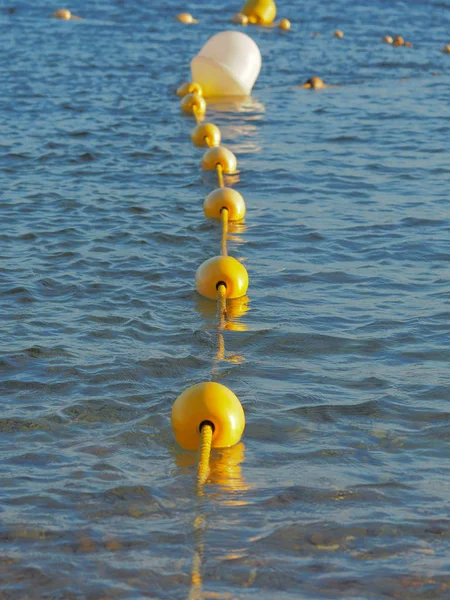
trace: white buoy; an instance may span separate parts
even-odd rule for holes
[[[225,31],[215,35],[210,38],[191,62],[192,80],[200,84],[205,97],[220,96],[246,96],[250,94],[261,68],[261,54],[257,45],[248,35],[237,31]]]

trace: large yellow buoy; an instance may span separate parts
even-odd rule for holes
[[[216,170],[217,165],[221,165],[224,173],[228,174],[232,174],[236,172],[237,162],[235,155],[227,148],[223,146],[217,146],[206,151],[202,159],[202,168],[205,170]]]
[[[241,403],[233,392],[223,385],[213,382],[205,382],[187,388],[176,400],[172,408],[171,419],[172,427],[176,441],[184,448],[188,450],[198,450],[200,442],[200,432],[203,424],[209,424],[213,427],[212,442],[212,447],[219,448],[233,446],[239,442],[245,427],[245,416]]]
[[[240,13],[245,15],[249,18],[249,23],[254,23],[264,25],[272,24],[276,16],[276,3],[272,0],[247,0],[240,11]]]
[[[204,213],[207,218],[221,218],[221,212],[224,207],[228,210],[228,221],[237,221],[244,218],[246,210],[245,202],[241,194],[232,188],[224,187],[213,190],[207,197],[204,202]]]
[[[246,269],[239,261],[232,257],[228,256],[215,256],[202,263],[197,270],[196,275],[196,288],[199,294],[215,301],[218,296],[218,285],[222,282],[226,287],[226,298],[239,298],[246,294],[248,287],[248,275]]]
[[[221,140],[221,133],[219,128],[215,125],[211,123],[204,123],[194,128],[191,134],[191,139],[194,144],[201,147],[215,147],[219,145]]]

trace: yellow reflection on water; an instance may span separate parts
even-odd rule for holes
[[[219,499],[229,505],[239,506],[248,504],[244,499],[235,495],[249,490],[250,486],[246,482],[242,470],[242,464],[245,460],[245,445],[242,441],[237,444],[229,448],[213,449],[210,458],[210,472],[206,484],[220,486],[220,492],[216,491],[213,494],[216,499]],[[194,469],[197,465],[198,461],[198,456],[196,452],[180,451],[175,456],[175,462],[178,467],[182,469],[190,468]]]

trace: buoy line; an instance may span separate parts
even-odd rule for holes
[[[204,202],[204,213],[206,217],[219,219],[221,224],[220,254],[204,261],[196,271],[196,288],[199,294],[217,302],[218,329],[220,334],[226,323],[226,300],[246,295],[248,284],[248,275],[244,266],[236,259],[228,255],[227,242],[228,225],[230,221],[239,221],[244,217],[246,209],[244,199],[236,190],[225,186],[225,176],[236,172],[237,162],[235,155],[227,148],[221,145],[221,131],[214,123],[202,123],[207,107],[200,84],[188,81],[177,89],[177,95],[182,98],[180,104],[182,111],[194,117],[197,125],[190,136],[194,144],[207,149],[202,158],[202,169],[216,172],[218,187],[209,194]],[[228,447],[239,442],[245,426],[245,418],[242,406],[233,392],[221,384],[213,382],[205,382],[190,387],[177,398],[172,409],[172,426],[177,442],[186,449],[199,451],[197,474],[197,493],[202,496],[202,486],[207,482],[211,449],[215,447]],[[223,336],[219,335],[219,341],[216,359],[223,360],[225,354]]]

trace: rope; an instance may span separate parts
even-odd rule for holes
[[[227,256],[227,245],[228,223],[228,216],[229,212],[227,208],[222,208],[221,211],[222,235],[221,244],[221,252],[222,256]]]
[[[209,463],[211,448],[213,429],[211,425],[206,423],[201,427],[200,436],[200,449],[197,478],[197,490],[199,495],[203,495],[202,487],[206,481],[209,474]]]
[[[218,286],[218,303],[217,307],[218,319],[218,348],[216,356],[216,360],[224,360],[225,356],[225,349],[224,338],[222,332],[225,326],[226,316],[226,287],[223,283]]]
[[[204,139],[206,144],[209,148],[213,147],[210,139],[208,136],[205,136]]]
[[[196,120],[196,124],[198,125],[200,124],[202,119],[202,115],[198,113],[197,108],[195,105],[192,109],[194,116]]]
[[[224,186],[223,168],[222,164],[218,163],[216,166],[217,173],[219,185],[219,187],[223,188]]]

